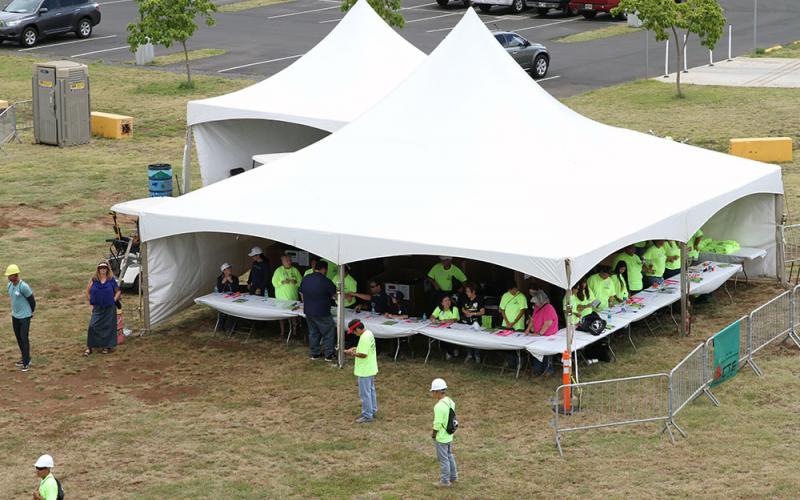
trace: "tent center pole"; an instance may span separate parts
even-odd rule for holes
[[[344,368],[345,324],[344,306],[345,302],[345,290],[344,285],[345,275],[344,277],[345,268],[344,264],[340,264],[338,271],[337,311],[337,336],[338,356],[337,363],[339,368]]]
[[[563,371],[562,385],[567,385],[571,383],[572,369],[571,364],[575,325],[571,321],[572,306],[571,301],[571,263],[568,258],[565,262],[565,269],[567,288],[566,286],[565,300],[566,306],[565,317],[567,318],[566,325],[566,348],[561,361],[565,364]],[[571,411],[571,391],[568,386],[563,392],[564,399],[563,404],[563,410],[566,414]]]
[[[686,243],[680,242],[680,258],[681,262],[680,273],[680,295],[681,317],[680,332],[682,336],[688,336],[691,332],[691,328],[689,308],[689,290],[688,267],[688,251]]]

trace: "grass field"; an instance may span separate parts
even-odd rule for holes
[[[249,82],[198,76],[193,91],[177,90],[183,75],[148,70],[92,65],[93,109],[135,116],[134,138],[125,142],[96,139],[86,147],[59,149],[25,143],[8,145],[0,160],[0,268],[15,261],[36,291],[39,305],[32,329],[33,367],[27,374],[12,368],[18,354],[8,323],[0,332],[0,491],[3,498],[27,498],[37,482],[31,464],[41,452],[54,454],[59,475],[70,498],[144,498],[386,497],[501,498],[549,496],[635,498],[712,497],[795,497],[800,485],[796,470],[800,433],[792,423],[800,407],[800,354],[787,346],[770,347],[759,361],[767,375],[759,380],[748,370],[715,391],[723,405],[717,409],[703,399],[690,405],[677,418],[690,437],[671,445],[655,424],[566,436],[564,459],[554,449],[549,405],[557,380],[516,379],[469,366],[405,359],[395,363],[382,356],[377,384],[381,416],[375,423],[359,428],[351,423],[359,409],[353,373],[308,361],[300,342],[287,346],[277,338],[274,326],[262,327],[254,343],[211,337],[213,313],[195,308],[181,314],[148,337],[130,338],[114,355],[81,357],[89,313],[81,292],[112,231],[106,211],[113,203],[146,195],[146,164],[156,162],[180,163],[187,100],[229,92]],[[677,101],[672,87],[646,81],[600,90],[567,100],[568,106],[603,122],[690,140],[695,145],[725,151],[729,137],[775,135],[800,137],[800,92],[776,89],[686,87],[687,98]],[[685,339],[668,330],[653,336],[635,330],[638,351],[623,342],[616,344],[619,361],[581,368],[583,380],[667,371],[701,340],[778,293],[776,286],[757,284],[739,289],[733,306],[721,295],[698,309],[693,338]],[[432,403],[427,391],[431,378],[446,377],[463,423],[454,446],[462,479],[451,491],[435,491],[436,465],[429,435]],[[0,98],[14,101],[30,97],[30,59],[0,56]],[[800,194],[800,159],[783,166],[788,206],[791,210]],[[0,316],[8,318],[7,298],[0,299]],[[129,324],[134,316],[132,296],[126,302]]]
[[[643,28],[633,28],[624,23],[620,23],[618,24],[613,24],[609,26],[601,28],[572,34],[556,39],[555,41],[563,43],[571,43],[586,42],[594,40],[603,39],[638,32],[643,30]]]

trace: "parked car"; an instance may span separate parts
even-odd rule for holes
[[[619,5],[620,0],[591,0],[579,1],[577,2],[573,0],[569,2],[569,8],[575,10],[585,18],[590,19],[594,18],[598,12],[605,12],[610,14],[611,10]],[[619,18],[624,18],[624,14],[620,14]]]
[[[459,2],[465,7],[470,7],[472,3],[471,0],[455,0],[455,1]],[[449,0],[436,0],[438,5],[441,7],[445,7],[449,4]]]
[[[0,12],[0,41],[5,40],[18,41],[22,46],[31,47],[37,44],[40,39],[50,36],[74,32],[78,38],[87,38],[91,36],[93,29],[101,20],[99,4],[92,0],[12,0]]]
[[[471,4],[477,5],[481,12],[488,12],[493,5],[509,7],[513,13],[520,13],[526,9],[528,5],[526,0],[473,0]]]
[[[523,69],[529,72],[535,78],[542,78],[546,75],[549,68],[550,55],[545,46],[537,43],[532,43],[515,32],[507,31],[493,31],[492,33],[497,40]]]

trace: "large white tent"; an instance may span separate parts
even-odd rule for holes
[[[210,290],[219,263],[243,254],[253,237],[277,241],[313,252],[339,264],[392,255],[446,254],[489,262],[532,275],[566,289],[610,253],[637,241],[663,238],[686,242],[701,225],[713,236],[737,238],[744,245],[768,248],[775,255],[775,201],[782,192],[780,168],[601,124],[573,112],[542,89],[506,54],[472,10],[468,10],[461,22],[411,76],[371,110],[333,135],[270,165],[206,187],[141,213],[141,237],[148,245],[150,320],[155,324]],[[236,192],[238,203],[219,203]]]
[[[328,35],[306,54],[283,71],[245,89],[217,97],[189,102],[187,108],[187,121],[194,134],[203,185],[227,178],[233,168],[250,169],[252,155],[274,153],[293,152],[317,141],[350,122],[375,104],[410,74],[424,60],[425,55],[395,32],[375,13],[366,0],[357,3]]]

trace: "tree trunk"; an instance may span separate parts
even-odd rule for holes
[[[188,52],[186,43],[185,41],[181,41],[183,48],[185,58],[185,62],[187,74],[187,84],[190,88],[192,85],[192,81],[190,69]]]
[[[684,97],[681,88],[681,75],[683,64],[683,52],[681,44],[679,38],[677,30],[673,27],[672,29],[674,37],[676,50],[676,58],[677,62],[676,73],[676,78],[677,96],[680,98]]]

